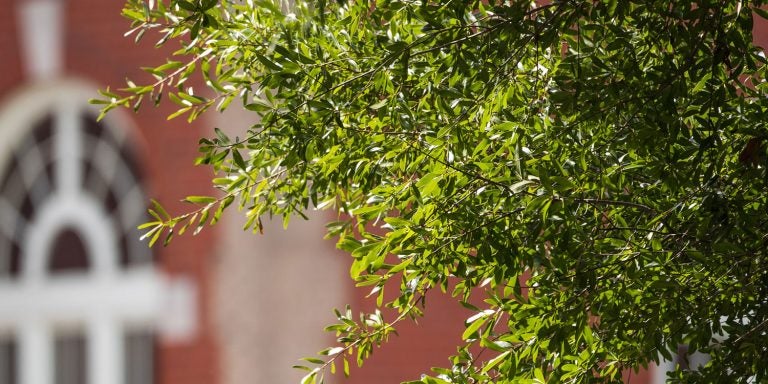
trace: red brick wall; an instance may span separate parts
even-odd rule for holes
[[[753,38],[754,43],[764,49],[768,48],[768,22],[755,14],[753,15],[754,19]]]
[[[16,11],[12,0],[0,0],[0,31],[0,102],[2,102],[3,97],[7,95],[9,91],[21,81],[21,73],[20,58],[17,53],[18,51],[16,35],[16,26],[15,19]]]

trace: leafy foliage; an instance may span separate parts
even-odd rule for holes
[[[200,209],[171,217],[158,205],[151,211],[156,220],[145,225],[150,240],[214,223],[232,202],[249,218],[245,228],[260,232],[263,215],[291,216],[312,208],[339,210],[339,221],[328,224],[328,235],[352,255],[350,277],[382,294],[386,281],[400,281],[398,298],[377,304],[398,309],[401,315],[387,323],[378,312],[360,317],[337,311],[339,322],[327,329],[338,334],[339,345],[312,359],[304,383],[321,382],[326,369],[340,363],[347,374],[350,357],[361,365],[376,344],[383,343],[399,321],[420,315],[423,293],[440,288],[466,303],[470,295],[484,294],[483,307],[467,320],[464,341],[450,365],[417,383],[542,382],[620,382],[622,372],[673,356],[679,344],[710,354],[712,361],[696,372],[679,369],[670,379],[697,382],[763,381],[768,379],[768,236],[768,175],[766,171],[766,59],[752,41],[753,17],[766,15],[761,1],[473,1],[361,0],[282,3],[275,0],[172,0],[168,2],[129,0],[123,13],[132,20],[137,39],[151,35],[182,43],[174,61],[147,70],[157,81],[103,94],[104,111],[120,106],[138,107],[145,97],[157,103],[164,94],[180,108],[168,118],[186,115],[191,121],[208,109],[224,110],[236,99],[254,115],[247,137],[231,138],[217,130],[217,137],[200,140],[201,163],[215,168],[221,197],[188,197]],[[195,95],[187,80],[199,73],[209,90]]]

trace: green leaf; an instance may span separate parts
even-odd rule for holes
[[[314,364],[322,365],[326,362],[320,359],[308,357],[307,357],[300,359]]]
[[[697,93],[704,89],[704,86],[705,88],[707,82],[711,79],[711,75],[713,75],[709,72],[708,72],[697,82],[692,91],[693,93]]]
[[[494,311],[483,311],[468,319],[467,322],[467,327],[462,335],[462,340],[468,340],[472,338],[475,334],[487,321],[489,317]]]
[[[198,7],[187,1],[183,0],[176,0],[175,3],[177,5],[181,8],[188,11],[195,12],[199,10]]]
[[[164,227],[160,226],[159,226],[149,232],[153,234],[150,238],[148,245],[151,248],[159,238],[163,232]]]
[[[494,368],[506,358],[511,352],[511,350],[508,350],[501,353],[484,364],[483,367],[481,371],[482,373],[486,373],[490,370]]]
[[[183,201],[195,204],[209,204],[213,203],[217,201],[217,199],[213,197],[203,196],[187,196]]]
[[[160,203],[154,199],[151,199],[152,206],[153,206],[155,211],[159,212],[163,220],[169,220],[172,218],[171,217],[166,210],[162,207]]]
[[[519,193],[525,190],[530,186],[536,184],[534,181],[528,180],[522,180],[510,186],[510,189],[515,193]]]
[[[151,221],[153,222],[149,222],[143,223],[137,226],[137,230],[138,228],[139,230],[151,227],[155,227],[156,226],[161,225],[164,223],[161,221]]]

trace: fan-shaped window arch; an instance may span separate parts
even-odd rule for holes
[[[142,187],[140,170],[127,139],[97,121],[90,112],[82,112],[78,117],[78,126],[74,135],[81,143],[61,138],[62,143],[57,143],[56,120],[52,114],[42,117],[25,136],[10,156],[5,169],[0,170],[0,214],[4,218],[0,230],[0,276],[19,276],[25,246],[22,242],[30,223],[39,218],[40,207],[44,205],[48,196],[67,192],[59,181],[65,178],[80,178],[80,183],[69,188],[69,192],[81,193],[98,205],[101,212],[111,217],[111,230],[118,238],[118,262],[123,268],[152,261],[151,252],[136,239],[136,227],[144,218],[142,209],[145,199]],[[53,243],[47,264],[50,272],[70,270],[87,270],[89,265],[81,234],[73,228],[62,228]],[[71,158],[73,164],[56,167],[56,160],[66,161]],[[57,169],[71,174],[56,176]]]

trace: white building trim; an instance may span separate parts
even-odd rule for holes
[[[29,78],[37,80],[41,80],[53,78],[59,75],[63,66],[63,42],[64,38],[63,17],[63,0],[28,0],[19,2],[17,19],[19,23],[18,27],[20,38],[21,56],[23,67],[26,71]]]

